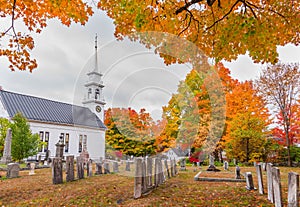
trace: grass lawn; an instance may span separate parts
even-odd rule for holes
[[[133,199],[134,181],[134,177],[121,174],[100,175],[72,182],[56,185],[52,185],[51,168],[35,170],[36,174],[29,176],[29,171],[20,171],[20,178],[10,179],[0,179],[0,206],[202,206],[273,206],[267,199],[267,195],[261,195],[257,191],[247,191],[245,187],[246,183],[214,182],[194,181],[193,177],[200,171],[194,172],[192,167],[188,167],[186,171],[179,171],[178,175],[170,179],[147,195],[139,199]],[[288,172],[292,171],[300,173],[300,168],[280,168],[282,184],[284,206],[287,206],[287,182]],[[223,171],[214,173],[205,171],[206,167],[203,167],[201,175],[207,177],[230,177],[234,178],[234,168],[232,167],[228,173]],[[255,187],[257,187],[257,179],[254,167],[241,167],[241,172],[251,171],[253,175]],[[266,175],[264,171],[264,185],[266,193]],[[5,172],[0,171],[0,175],[5,176]]]

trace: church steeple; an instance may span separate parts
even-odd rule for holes
[[[102,79],[102,75],[99,71],[98,64],[98,48],[97,35],[96,33],[95,40],[95,52],[93,68],[87,73],[88,79],[88,80],[84,86],[85,86],[86,94],[84,99],[82,103],[86,107],[90,108],[90,110],[96,114],[103,122],[104,120],[104,107],[105,103],[102,90],[104,86],[103,83]]]

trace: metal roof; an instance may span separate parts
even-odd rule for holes
[[[20,112],[30,121],[38,121],[50,123],[60,124],[64,124],[76,126],[84,126],[103,129],[107,129],[106,128],[102,121],[89,109],[85,107],[73,105],[69,104],[37,97],[26,95],[0,90],[0,98],[11,119],[16,113]]]

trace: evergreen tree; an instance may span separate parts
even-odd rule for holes
[[[8,119],[4,118],[0,118],[0,157],[4,156],[3,155],[3,153],[5,141],[7,130],[10,127],[10,123]]]

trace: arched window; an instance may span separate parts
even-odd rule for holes
[[[95,99],[98,100],[100,99],[100,93],[99,89],[96,89],[95,92]]]
[[[92,94],[92,89],[90,87],[88,90],[88,99],[90,99]]]

